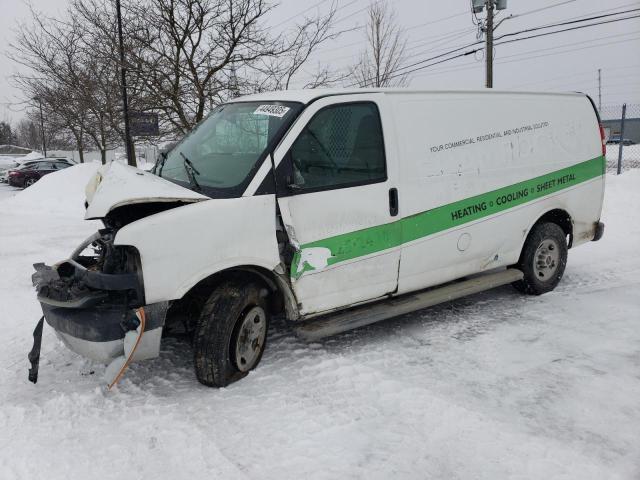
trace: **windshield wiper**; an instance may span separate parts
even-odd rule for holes
[[[160,160],[156,166],[159,167],[157,173],[157,175],[161,177],[163,168],[167,159],[167,152],[160,152]],[[154,168],[154,172],[152,173],[156,173],[156,168]]]
[[[198,182],[197,183],[196,175],[200,175],[200,172],[196,169],[191,161],[181,152],[179,152],[183,159],[183,164],[188,176],[190,184],[192,188],[201,191],[202,189]]]

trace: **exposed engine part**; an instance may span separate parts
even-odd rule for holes
[[[37,286],[39,301],[60,307],[64,303],[69,309],[95,305],[107,300],[130,306],[143,306],[144,300],[140,260],[138,252],[134,247],[113,245],[115,235],[113,230],[107,228],[99,231],[97,235],[92,235],[75,250],[71,258],[51,268],[43,264],[35,264],[36,273],[32,277],[33,285]]]
[[[112,228],[114,232],[126,225],[151,215],[175,208],[189,204],[190,202],[171,201],[169,202],[151,202],[135,204],[128,204],[112,209],[105,217],[103,222],[107,228]]]

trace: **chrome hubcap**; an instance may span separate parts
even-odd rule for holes
[[[238,332],[235,347],[235,359],[236,367],[242,372],[248,371],[255,366],[259,358],[265,342],[267,328],[266,315],[264,311],[261,307],[257,306],[250,309],[243,317]]]
[[[556,241],[552,239],[545,239],[539,245],[535,253],[533,262],[534,272],[539,279],[545,281],[553,277],[558,267],[560,256],[560,250]]]

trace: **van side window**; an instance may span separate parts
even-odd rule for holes
[[[294,175],[294,184],[301,189],[318,189],[374,183],[386,180],[386,172],[384,146],[380,117],[376,105],[370,102],[363,102],[330,106],[319,111],[311,120],[293,144],[290,151]]]

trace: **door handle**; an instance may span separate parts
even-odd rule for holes
[[[389,212],[391,216],[397,216],[398,214],[399,208],[398,193],[397,188],[394,187],[389,189]]]

